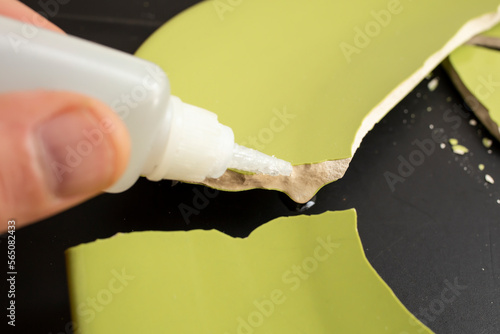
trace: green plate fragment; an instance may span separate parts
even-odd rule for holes
[[[203,107],[218,114],[221,122],[233,128],[238,142],[291,162],[297,166],[291,177],[273,178],[229,172],[219,180],[206,180],[205,184],[220,189],[233,191],[256,188],[279,189],[298,202],[306,202],[324,185],[343,176],[353,155],[366,133],[398,102],[455,48],[480,32],[490,28],[499,21],[498,0],[463,1],[354,0],[350,1],[312,0],[307,2],[296,0],[253,0],[237,1],[214,0],[204,1],[175,17],[151,36],[137,52],[139,56],[159,64],[171,79],[172,92],[186,102]]]
[[[500,51],[494,50],[480,46],[468,45],[464,45],[453,52],[449,57],[449,61],[446,67],[455,85],[471,108],[493,136],[500,140],[500,132],[499,128],[500,120]]]
[[[79,333],[112,333],[241,334],[311,333],[318,334],[345,333],[390,333],[403,334],[432,333],[405,309],[367,261],[357,234],[355,210],[350,210],[319,215],[277,219],[258,228],[246,239],[232,238],[218,231],[160,232],[136,232],[73,247],[66,252],[73,319]]]

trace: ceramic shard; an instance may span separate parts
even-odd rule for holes
[[[179,333],[220,334],[309,333],[321,334],[340,333],[432,333],[405,309],[367,261],[357,234],[355,211],[351,210],[317,215],[277,219],[258,228],[246,239],[232,238],[218,231],[160,232],[136,232],[73,247],[66,252],[73,319],[79,333]]]
[[[500,51],[473,45],[465,45],[460,47],[451,54],[445,66],[453,82],[465,100],[479,119],[493,136],[500,140],[500,132],[499,128],[500,122]]]
[[[219,182],[211,180],[204,183],[219,189],[234,191],[257,187],[284,191],[293,199],[303,203],[313,196],[322,186],[343,176],[349,164],[326,164],[324,162],[350,159],[369,130],[435,67],[456,48],[480,32],[490,28],[499,21],[498,0],[464,1],[422,1],[377,0],[368,2],[363,0],[341,1],[311,0],[306,3],[298,0],[250,0],[242,2],[215,0],[202,2],[175,17],[150,37],[138,51],[136,55],[157,63],[165,70],[171,81],[173,94],[192,104],[201,106],[218,114],[221,122],[233,128],[238,143],[291,162],[295,165],[316,164],[309,172],[317,171],[331,178],[313,177],[314,182],[307,177],[262,181],[261,176],[242,177],[230,172]],[[451,8],[453,15],[442,15]],[[334,173],[326,172],[333,167]]]
[[[228,171],[221,177],[217,179],[206,179],[202,184],[214,188],[235,191],[240,191],[259,188],[272,189],[281,191],[287,194],[293,200],[298,203],[305,203],[311,199],[321,187],[343,177],[351,160],[351,158],[331,161],[314,164],[303,164],[293,166],[293,171],[291,176],[271,176],[265,175],[243,174],[232,171]]]

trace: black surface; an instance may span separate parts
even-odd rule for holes
[[[434,72],[441,80],[435,92],[427,90],[427,79],[396,107],[365,137],[344,178],[323,188],[317,195],[314,206],[302,213],[316,214],[329,210],[357,208],[359,231],[367,258],[404,304],[436,333],[470,333],[487,334],[500,333],[500,206],[497,202],[500,197],[500,147],[496,142],[489,153],[480,140],[488,135],[483,126],[468,124],[472,117],[443,71],[439,68]],[[215,228],[233,236],[246,236],[255,228],[276,217],[299,214],[300,207],[281,193],[257,190],[238,193],[217,193],[204,187],[181,184],[173,185],[170,181],[154,183],[141,179],[132,189],[120,194],[105,194],[52,218],[17,231],[17,333],[71,333],[71,328],[63,251],[69,247],[122,232],[144,230],[182,230]],[[132,53],[163,22],[196,1],[161,2],[157,1],[104,1],[70,1],[60,7],[52,20],[70,33]],[[398,174],[399,158],[417,157],[415,141],[432,140],[433,131],[443,136],[456,138],[471,151],[468,155],[460,156],[453,153],[448,144],[442,150],[437,143],[434,151],[424,157],[423,162],[391,190],[385,178],[387,172]],[[180,210],[181,205],[201,208],[197,214],[185,219]],[[443,290],[454,282],[461,286],[454,297]],[[485,172],[498,181],[493,186],[484,182]],[[6,285],[2,279],[2,302],[5,307]],[[38,1],[28,2],[37,11],[43,11]],[[200,192],[212,197],[205,202],[198,200]],[[0,239],[2,252],[6,255],[5,236]],[[486,166],[484,173],[477,169],[480,162]]]

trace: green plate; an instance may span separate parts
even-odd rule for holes
[[[249,334],[304,333],[325,334],[338,333],[403,334],[432,333],[405,309],[367,261],[357,234],[355,210],[350,210],[319,215],[277,219],[258,228],[246,239],[232,238],[218,231],[160,232],[136,232],[73,247],[66,252],[73,319],[81,333],[123,333]]]
[[[499,21],[498,0],[465,1],[400,0],[346,1],[318,0],[305,1],[293,0],[214,0],[204,1],[175,17],[153,34],[137,52],[138,56],[155,62],[165,70],[171,81],[172,93],[189,103],[203,107],[218,114],[221,122],[233,128],[237,142],[289,161],[295,165],[316,164],[316,168],[296,169],[290,178],[266,178],[230,173],[219,181],[209,180],[204,183],[216,188],[233,191],[256,188],[278,189],[285,192],[297,201],[304,202],[311,198],[322,186],[343,176],[351,158],[365,135],[381,118],[454,49],[476,34],[490,28]],[[320,164],[326,161],[342,161],[337,164]]]

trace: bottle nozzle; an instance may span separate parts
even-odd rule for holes
[[[233,131],[228,127],[218,123],[217,115],[204,109],[184,103],[177,97],[171,96],[167,109],[162,130],[157,138],[156,145],[151,151],[151,158],[143,174],[149,179],[154,181],[165,179],[200,182],[207,178],[219,178],[228,168],[260,174],[275,175],[290,175],[292,171],[291,164],[252,149],[235,144]]]
[[[236,144],[234,144],[233,153],[233,157],[228,168],[243,171],[274,176],[282,175],[287,176],[291,175],[292,171],[292,165],[288,162],[277,158],[273,156],[269,156],[256,150],[252,149]]]

